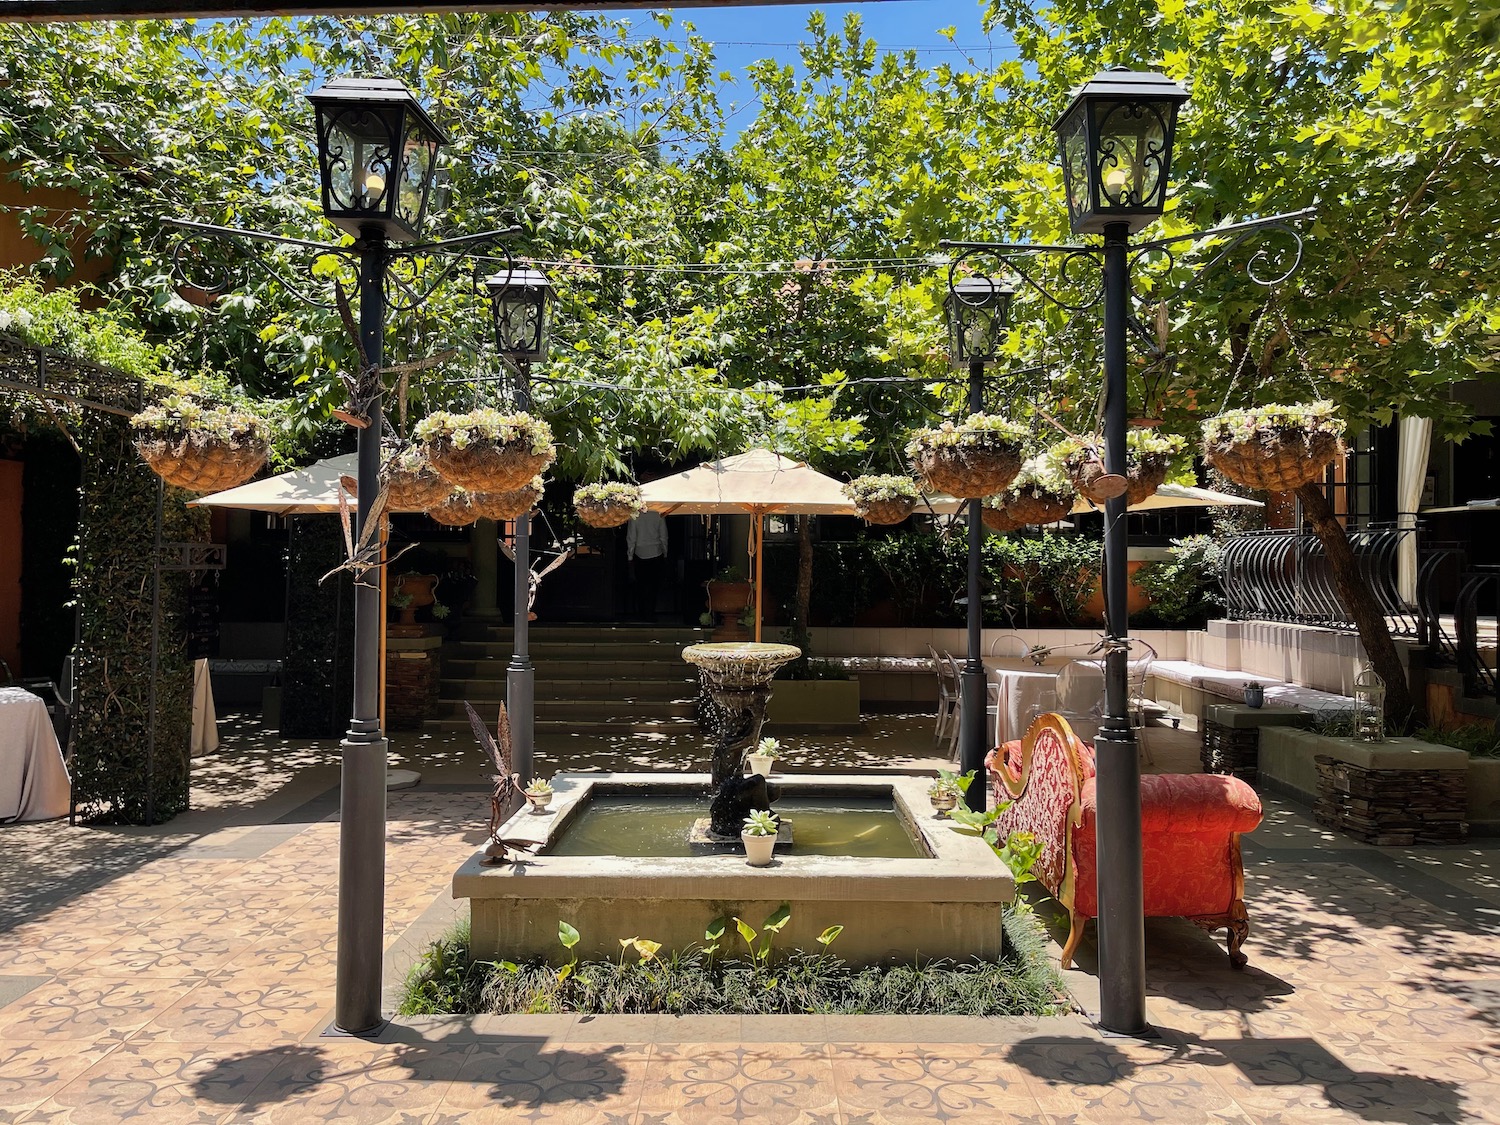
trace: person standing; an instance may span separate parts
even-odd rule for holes
[[[631,519],[627,528],[627,559],[635,597],[634,611],[638,617],[649,622],[655,620],[660,587],[667,563],[668,535],[664,517],[656,511],[648,510]]]

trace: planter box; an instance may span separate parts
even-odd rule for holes
[[[778,726],[857,729],[860,724],[860,692],[858,679],[844,680],[775,680],[766,713],[766,722]]]

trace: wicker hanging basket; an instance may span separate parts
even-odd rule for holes
[[[415,431],[421,450],[432,467],[451,484],[476,493],[503,493],[525,489],[530,481],[552,464],[556,454],[550,426],[525,414],[504,415],[490,408],[464,414],[434,413],[419,423]]]
[[[1025,486],[1006,493],[1004,511],[1022,526],[1050,524],[1064,519],[1072,512],[1073,502],[1072,496],[1063,496],[1041,489]]]
[[[1013,516],[1007,508],[997,508],[986,505],[982,511],[982,521],[986,527],[995,532],[1006,533],[1019,530],[1026,526],[1026,522]]]
[[[1128,485],[1126,496],[1128,506],[1138,505],[1153,496],[1165,481],[1169,469],[1170,459],[1166,454],[1143,454],[1137,459],[1130,459],[1127,477]]]
[[[387,491],[388,510],[408,512],[424,512],[443,503],[452,491],[452,486],[426,462],[425,456],[417,449],[408,449],[398,456],[388,459],[382,469],[381,480]]]
[[[524,487],[501,492],[474,494],[473,502],[480,515],[496,521],[506,521],[513,520],[531,511],[542,497],[544,487],[541,477],[536,477]]]
[[[872,499],[853,502],[858,515],[867,522],[874,525],[892,525],[899,524],[910,516],[916,507],[916,499],[908,497],[899,497],[891,499]]]
[[[264,423],[256,416],[222,407],[208,406],[174,396],[137,414],[133,419],[135,447],[149,467],[168,484],[200,493],[219,491],[246,483],[264,465],[270,448]]]
[[[1127,451],[1124,495],[1128,506],[1138,505],[1154,495],[1166,478],[1173,453],[1184,447],[1181,437],[1160,435],[1150,429],[1132,429],[1127,434]],[[1118,487],[1120,478],[1107,472],[1101,450],[1094,446],[1074,447],[1060,456],[1077,493],[1098,506],[1121,494]]]
[[[1012,482],[1022,467],[1025,429],[1001,419],[975,413],[958,426],[947,422],[941,428],[918,431],[905,448],[926,489],[945,492],[960,499],[978,499],[1000,493]]]
[[[1308,406],[1271,406],[1223,414],[1204,423],[1204,453],[1208,462],[1241,487],[1271,491],[1289,491],[1322,478],[1327,466],[1345,453],[1342,424],[1336,418],[1331,403],[1315,403]]]
[[[574,496],[575,509],[582,523],[594,528],[605,529],[621,526],[645,510],[641,497],[639,486],[622,482],[610,482],[604,484],[586,485],[576,489]]]
[[[458,527],[470,525],[484,515],[475,504],[475,495],[460,489],[452,489],[446,498],[426,510],[426,514],[435,521],[445,526]]]

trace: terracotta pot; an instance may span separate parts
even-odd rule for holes
[[[435,600],[434,588],[438,580],[437,575],[425,574],[406,574],[397,578],[396,593],[409,595],[412,599],[411,608],[424,607],[434,604]]]
[[[767,866],[772,862],[776,840],[776,835],[752,835],[747,832],[742,832],[741,839],[746,851],[748,865],[759,867]]]
[[[747,581],[737,582],[712,581],[707,585],[709,606],[711,612],[736,616],[743,612],[750,602],[753,592],[751,583]]]

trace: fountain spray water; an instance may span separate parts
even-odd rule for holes
[[[710,833],[717,838],[738,839],[745,816],[753,809],[770,810],[769,791],[764,777],[742,775],[745,756],[759,739],[774,674],[782,666],[802,655],[800,649],[792,645],[742,642],[696,644],[683,649],[683,658],[699,669],[703,685],[715,706],[715,713],[709,724],[713,739],[711,774],[714,795],[710,807]]]

